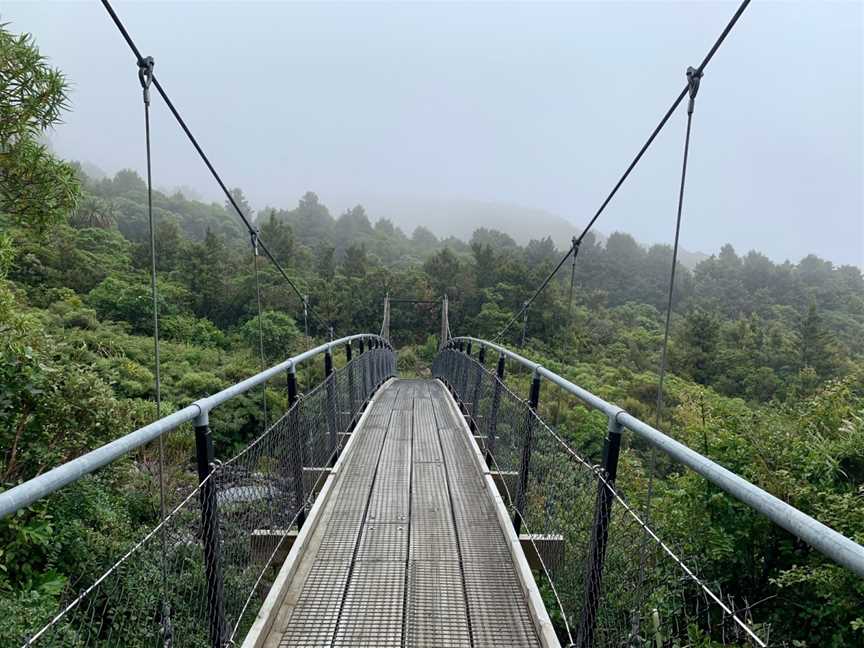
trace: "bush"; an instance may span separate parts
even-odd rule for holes
[[[207,347],[216,346],[222,348],[226,347],[227,339],[225,334],[216,327],[211,321],[204,318],[197,318],[191,315],[181,315],[167,316],[160,321],[161,332],[164,338],[179,342]]]

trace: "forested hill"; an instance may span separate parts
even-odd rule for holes
[[[854,538],[864,532],[861,514],[849,515],[864,477],[864,284],[860,271],[811,256],[796,264],[775,264],[755,251],[741,257],[728,245],[693,270],[679,268],[671,344],[670,423],[679,438]],[[146,186],[135,173],[124,170],[111,179],[89,180],[79,168],[80,195],[77,209],[45,223],[3,214],[0,316],[3,388],[0,475],[4,484],[17,483],[154,419]],[[383,219],[374,223],[360,206],[335,217],[309,192],[294,209],[254,213],[267,246],[308,295],[312,307],[341,334],[379,329],[384,295],[437,300],[448,294],[452,331],[491,337],[513,314],[562,255],[547,237],[521,246],[499,231],[477,230],[469,243],[439,239],[421,227],[408,236]],[[161,322],[163,414],[258,371],[255,289],[250,241],[224,206],[154,194]],[[645,249],[625,233],[613,233],[603,246],[587,238],[578,255],[571,309],[567,271],[531,307],[526,330],[527,354],[643,417],[651,417],[671,250],[661,245]],[[712,507],[688,508],[674,496],[658,507],[656,523],[667,522],[694,543],[691,522],[701,529],[693,555],[708,555],[711,575],[737,596],[833,597],[852,637],[858,586],[845,574],[811,556],[815,572],[795,571],[800,555],[765,556],[784,536],[754,536],[753,525],[715,527]],[[269,364],[314,343],[304,337],[301,305],[275,270],[262,260],[263,331]],[[403,372],[422,371],[435,353],[439,307],[394,304],[391,325]],[[259,409],[252,395],[225,406],[216,433],[222,451],[245,444],[260,430]],[[560,432],[591,455],[601,439],[582,415],[547,404]],[[25,594],[36,587],[47,610],[54,604],[54,589],[40,589],[9,555],[0,557],[0,589]],[[57,563],[58,575],[67,571],[54,543],[25,542],[32,564]],[[137,521],[128,516],[110,526],[111,537],[134,537]],[[824,627],[807,629],[808,636],[848,637],[826,618]],[[699,502],[699,484],[675,480],[668,485]],[[125,506],[116,486],[106,486],[107,510]],[[275,410],[284,405],[284,394],[275,389],[267,395]],[[730,547],[749,546],[746,566]],[[784,620],[779,603],[777,621],[794,634],[794,620]],[[0,526],[0,537],[10,542],[18,529]],[[310,335],[320,339],[326,331],[310,319]],[[522,328],[515,325],[506,343],[517,344]],[[47,525],[44,511],[34,513],[33,526]],[[735,579],[744,568],[752,571],[746,580]]]
[[[335,216],[309,191],[294,209],[267,209],[253,215],[270,250],[308,292],[312,305],[340,331],[376,328],[384,294],[433,299],[449,294],[454,330],[491,334],[499,329],[562,254],[547,236],[520,246],[499,230],[477,229],[468,243],[454,238],[440,240],[421,225],[408,236],[385,218],[374,222],[360,205]],[[754,250],[741,257],[727,244],[691,271],[681,268],[677,284],[673,370],[723,393],[763,401],[784,393],[806,367],[813,371],[815,381],[843,374],[864,351],[864,280],[859,269],[808,256],[797,264],[776,264]],[[57,290],[70,289],[99,319],[125,323],[135,333],[148,334],[149,316],[140,295],[147,294],[147,238],[146,187],[139,175],[127,170],[100,180],[90,180],[78,167],[84,195],[68,222],[37,233],[16,227],[11,278],[22,285],[32,304],[49,308]],[[249,245],[237,218],[220,205],[154,193],[158,264],[162,275],[168,335],[180,335],[171,322],[183,322],[230,337],[252,316]],[[575,274],[575,339],[580,354],[606,354],[635,366],[653,366],[648,347],[625,354],[618,331],[656,324],[664,303],[672,249],[658,245],[645,249],[627,234],[615,232],[602,245],[589,237],[581,247]],[[527,336],[550,341],[567,333],[566,273],[562,273],[557,289],[542,298],[529,317]],[[394,311],[394,332],[402,342],[420,342],[434,329],[429,313]],[[275,315],[297,318],[298,305],[271,270],[267,270],[266,303]],[[241,190],[234,190],[240,205],[249,212]]]

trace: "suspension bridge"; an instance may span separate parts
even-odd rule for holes
[[[155,76],[153,59],[143,56],[107,0],[102,1],[136,58],[145,106],[148,182],[150,192],[150,88],[154,86],[249,231],[257,284],[258,256],[268,257],[302,303],[307,339],[310,314],[329,341],[267,368],[260,328],[262,371],[0,494],[0,517],[21,514],[34,505],[84,511],[88,504],[80,488],[92,479],[116,480],[132,470],[159,501],[157,520],[99,571],[68,584],[56,611],[34,610],[18,646],[206,646],[214,648],[511,646],[590,647],[685,645],[694,626],[720,645],[770,646],[770,626],[754,623],[749,605],[732,600],[699,573],[699,560],[662,536],[619,468],[625,436],[665,456],[678,471],[690,471],[842,567],[864,578],[864,547],[671,438],[659,429],[501,344],[503,336],[521,317],[524,337],[529,308],[570,258],[574,274],[580,243],[683,100],[689,99],[668,305],[657,396],[658,421],[663,405],[663,386],[692,115],[702,73],[749,3],[743,2],[699,66],[687,70],[687,84],[562,260],[492,340],[451,334],[447,296],[442,299],[439,344],[430,379],[401,379],[390,335],[390,303],[430,303],[428,299],[385,297],[380,331],[337,337],[274,257],[242,211]],[[262,403],[264,430],[245,447],[224,457],[215,452],[221,407],[265,387],[286,393],[286,411],[267,411],[266,395]],[[551,389],[571,407],[587,407],[603,442],[601,457],[580,454],[541,414],[542,394]],[[159,315],[152,205],[150,215],[156,395],[159,404]],[[324,379],[302,393],[297,372],[320,362]],[[527,379],[527,393],[517,393],[513,375]]]

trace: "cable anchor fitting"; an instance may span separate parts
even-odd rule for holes
[[[251,229],[250,232],[251,244],[253,249],[253,253],[256,257],[259,256],[259,231],[256,227],[256,229]]]
[[[146,57],[138,61],[138,75],[143,91],[143,98],[145,105],[150,106],[150,94],[149,90],[153,79],[153,70],[155,63],[153,57]]]
[[[688,115],[693,115],[695,104],[695,98],[698,92],[700,81],[703,75],[703,72],[691,66],[687,68],[686,74],[688,83],[689,94]]]

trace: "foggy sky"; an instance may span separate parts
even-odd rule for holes
[[[253,207],[294,207],[302,192],[314,189],[333,212],[375,196],[459,199],[509,203],[545,209],[584,225],[685,82],[685,67],[698,64],[737,6],[729,3],[418,4],[118,3],[114,4],[144,54],[155,56],[157,75],[229,185],[243,187]],[[707,70],[696,103],[682,237],[685,249],[713,252],[728,240],[741,254],[754,247],[781,261],[815,253],[836,262],[864,266],[864,49],[864,3],[772,3],[756,1],[750,7]],[[69,75],[73,110],[50,140],[63,157],[90,161],[110,173],[127,166],[143,172],[143,111],[135,61],[99,2],[82,3],[2,2],[0,16],[13,32],[33,32],[43,53]],[[671,241],[686,116],[683,105],[596,227],[605,232],[624,230],[646,243]],[[164,187],[188,185],[221,203],[217,188],[157,96],[153,116],[154,183]]]

